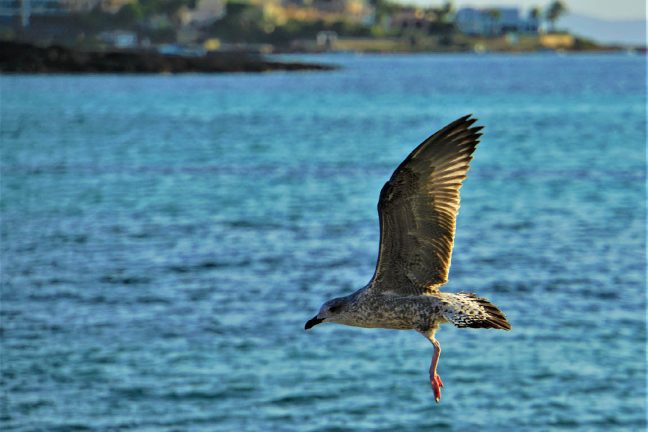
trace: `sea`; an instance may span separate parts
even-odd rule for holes
[[[340,66],[336,71],[295,73],[151,75],[0,75],[1,431],[131,431],[645,431],[646,423],[646,58],[637,54],[532,54],[474,54],[332,55],[290,57]],[[442,350],[438,371],[445,385],[437,405],[427,377],[433,346],[417,332],[320,325],[306,332],[303,327],[325,300],[361,289],[373,275],[378,249],[379,231],[376,207],[380,189],[395,168],[419,142],[449,122],[471,112],[485,128],[463,191],[447,292],[473,292],[490,299],[508,315],[513,331],[442,327],[437,334]]]

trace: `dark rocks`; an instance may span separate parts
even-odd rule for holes
[[[103,52],[80,51],[58,46],[40,47],[25,43],[0,41],[0,72],[7,73],[204,73],[227,72],[261,72],[283,70],[289,71],[308,70],[331,70],[335,67],[325,65],[289,62],[268,61],[259,55],[240,52],[222,52],[210,53],[204,56],[193,56],[163,55],[153,51],[113,51]]]

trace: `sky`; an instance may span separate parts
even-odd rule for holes
[[[563,0],[570,12],[587,16],[609,20],[634,20],[646,18],[646,0]],[[456,8],[471,6],[477,7],[498,6],[517,6],[523,9],[527,9],[533,6],[538,6],[543,7],[550,3],[550,0],[456,0],[453,2]],[[446,2],[443,0],[399,0],[403,3],[414,3],[422,5],[440,5]]]

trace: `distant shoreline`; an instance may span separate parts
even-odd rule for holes
[[[388,53],[474,53],[478,54],[493,53],[575,52],[628,51],[639,53],[645,53],[645,47],[635,47],[615,45],[604,45],[563,32],[556,32],[537,35],[512,35],[497,37],[480,37],[464,35],[459,35],[443,43],[439,38],[414,39],[387,37],[338,37],[327,46],[317,46],[312,42],[303,44],[293,51],[309,53],[328,52]]]
[[[253,73],[277,71],[327,71],[339,69],[336,65],[296,61],[271,60],[259,54],[242,51],[226,52],[211,52],[202,56],[165,55],[151,50],[132,50],[86,51],[54,45],[45,47],[20,42],[0,41],[0,74],[104,74],[116,73],[139,74],[226,73]],[[502,54],[530,54],[557,53],[561,54],[596,53],[621,53],[625,51],[609,47],[609,49],[587,50],[506,51],[486,50],[481,52],[469,51],[441,51],[337,50],[314,52],[303,51],[277,52],[279,56],[293,56],[306,55],[310,57],[323,54],[346,54],[350,53],[388,55],[429,54],[460,54],[479,55]],[[634,54],[645,55],[645,51],[633,50]]]
[[[105,52],[76,50],[56,45],[45,47],[41,47],[27,43],[0,41],[0,73],[42,74],[63,73],[132,73],[136,74],[165,73],[173,74],[188,73],[220,73],[286,71],[326,71],[336,69],[335,66],[311,63],[271,61],[260,55],[243,52],[218,52],[200,56],[163,55],[154,51],[135,50],[109,51]]]

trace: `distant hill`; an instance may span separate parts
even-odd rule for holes
[[[557,28],[569,30],[571,33],[585,37],[601,43],[619,43],[629,45],[646,45],[646,19],[626,20],[606,20],[572,13],[568,14],[557,22]]]

